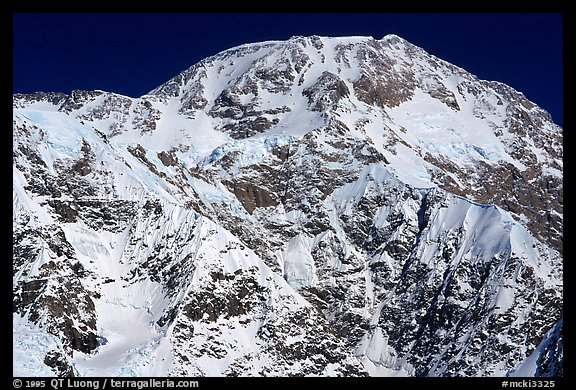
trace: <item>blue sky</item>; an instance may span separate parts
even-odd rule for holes
[[[563,15],[559,13],[484,14],[476,13],[406,13],[335,13],[331,14],[313,13],[250,13],[134,14],[14,13],[13,18],[13,92],[55,91],[68,93],[72,89],[100,89],[137,97],[151,90],[203,58],[244,43],[287,39],[294,35],[369,36],[379,39],[389,33],[397,34],[437,56],[463,68],[483,79],[501,81],[524,93],[527,97],[551,113],[555,123],[563,125]]]

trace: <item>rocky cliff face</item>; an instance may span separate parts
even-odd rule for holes
[[[149,375],[492,376],[515,375],[559,376],[563,374],[562,307],[562,131],[543,110],[507,85],[483,81],[394,35],[381,39],[308,37],[240,46],[204,60],[137,100],[104,91],[74,91],[69,95],[44,93],[14,95],[13,146],[13,211],[14,373],[18,375]]]

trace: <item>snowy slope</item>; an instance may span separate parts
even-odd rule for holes
[[[508,374],[557,375],[562,357],[562,337],[543,345],[540,341],[562,318],[562,131],[543,110],[507,85],[481,80],[394,35],[378,40],[366,37],[301,37],[240,46],[201,61],[144,96],[134,99],[103,91],[74,91],[69,94],[14,95],[13,158],[14,374],[99,376],[234,375],[258,376],[313,375],[503,376]]]

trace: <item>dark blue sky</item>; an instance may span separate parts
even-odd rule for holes
[[[13,17],[13,92],[51,91],[68,92],[73,89],[100,89],[137,97],[151,90],[203,58],[240,44],[268,40],[283,40],[295,35],[347,36],[352,35],[372,36],[378,39],[389,33],[394,33],[423,48],[430,53],[455,64],[484,79],[501,81],[524,93],[527,97],[551,113],[556,123],[563,125],[563,15],[559,13],[485,14],[472,13],[456,14],[429,13],[425,14],[336,13],[332,14],[265,13],[249,14],[237,13],[223,14],[207,13],[185,14],[46,14],[16,13]]]

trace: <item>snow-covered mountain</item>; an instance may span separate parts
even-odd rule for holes
[[[544,110],[504,83],[484,81],[391,34],[380,40],[366,37],[301,37],[239,46],[203,60],[139,99],[102,91],[14,95],[13,144],[13,375],[140,376],[278,376],[293,375],[346,376],[563,376],[562,308],[563,132]]]

